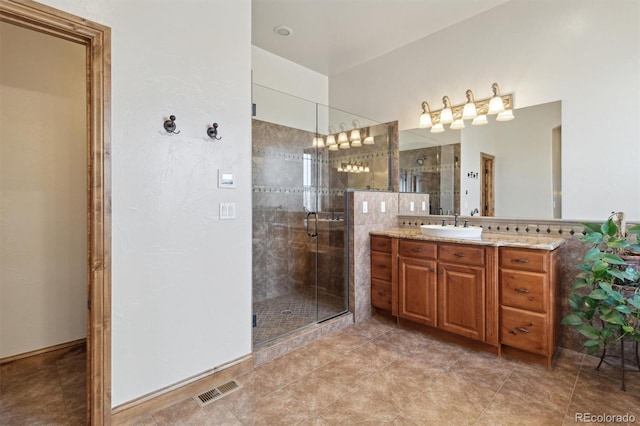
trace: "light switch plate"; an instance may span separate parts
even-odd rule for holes
[[[415,204],[412,200],[410,203],[410,210],[411,212],[415,211]]]
[[[385,213],[386,209],[386,205],[385,201],[381,201],[380,208],[381,213]]]
[[[422,211],[426,211],[426,201],[422,201],[421,208]]]
[[[235,218],[235,203],[220,203],[220,220],[236,219]]]
[[[368,213],[368,203],[367,201],[363,201],[362,206],[362,212],[364,213]]]

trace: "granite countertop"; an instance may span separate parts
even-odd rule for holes
[[[565,240],[557,237],[550,237],[523,235],[499,234],[492,234],[483,232],[481,237],[477,238],[454,238],[434,237],[423,235],[420,229],[404,228],[387,228],[383,229],[370,231],[370,235],[376,235],[389,237],[441,242],[460,243],[476,245],[513,247],[546,250],[553,250],[563,244]]]

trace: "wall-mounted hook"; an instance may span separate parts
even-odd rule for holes
[[[164,128],[166,132],[174,134],[179,134],[180,132],[181,131],[176,131],[176,122],[175,124],[176,117],[173,115],[171,115],[168,120],[167,119],[164,123]]]
[[[222,138],[217,136],[217,133],[218,123],[213,123],[213,125],[207,129],[207,135],[212,139],[217,140],[221,140]]]

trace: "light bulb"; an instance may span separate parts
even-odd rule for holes
[[[465,127],[464,121],[461,119],[456,119],[458,120],[454,120],[449,129],[456,130],[464,129]]]
[[[473,119],[472,124],[472,125],[476,126],[480,125],[484,125],[488,124],[488,122],[486,114],[481,114],[483,115],[478,115],[477,117]]]
[[[342,144],[346,142],[348,143],[348,141],[347,134],[344,132],[340,132],[338,135],[338,141],[337,139],[338,144]]]
[[[442,123],[437,123],[433,125],[430,131],[432,133],[442,133],[445,131],[444,127]]]
[[[430,113],[424,113],[420,115],[419,126],[421,128],[430,128],[432,125],[432,121]]]
[[[501,122],[513,120],[515,118],[511,109],[502,112],[497,115],[496,120]]]
[[[351,131],[350,138],[351,141],[360,141],[361,137],[360,135],[360,131],[357,129],[355,129]]]

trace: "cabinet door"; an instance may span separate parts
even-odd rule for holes
[[[485,336],[485,281],[483,268],[445,264],[439,264],[439,287],[440,291],[438,307],[439,311],[438,326],[442,329],[463,336],[478,340],[484,340]]]
[[[437,293],[437,286],[436,261],[430,261],[400,258],[399,267],[399,316],[403,318],[423,324],[436,327],[437,323],[436,311]]]

